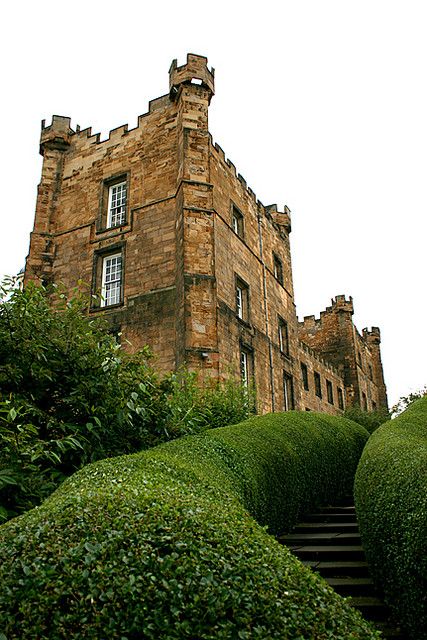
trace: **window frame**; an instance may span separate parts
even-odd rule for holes
[[[231,226],[234,232],[239,238],[244,239],[244,217],[240,209],[233,203],[231,205]]]
[[[101,308],[114,306],[120,303],[122,299],[123,279],[123,259],[122,252],[105,255],[102,259],[101,291],[101,300],[100,304]],[[113,278],[107,282],[107,271],[109,267],[109,261],[111,271],[113,275],[118,273],[119,277]],[[108,302],[108,293],[112,291],[117,292],[113,294],[115,299],[111,302]],[[114,260],[120,264],[118,268],[111,268],[111,264]],[[107,289],[108,285],[114,285],[118,282],[118,286],[114,286],[110,289]]]
[[[294,389],[293,376],[289,373],[287,371],[283,371],[283,389],[284,407],[284,411],[290,411],[295,409]]]
[[[333,386],[331,381],[327,379],[326,380],[326,386],[327,396],[327,400],[329,404],[334,405],[333,390]]]
[[[249,293],[249,285],[237,275],[235,277],[235,303],[236,317],[243,322],[249,323],[250,316]]]
[[[127,203],[127,181],[124,180],[120,182],[115,182],[108,186],[108,194],[107,213],[106,228],[108,229],[122,226],[126,223]],[[120,200],[120,205],[114,204],[113,200],[116,195],[117,198],[117,189],[121,188],[121,192],[124,192],[124,205],[122,197]],[[121,208],[119,221],[113,222],[113,217],[118,215],[117,210]]]
[[[92,280],[92,300],[91,311],[103,310],[123,305],[124,301],[125,277],[125,243],[123,241],[95,251],[93,257]],[[120,256],[121,261],[120,279],[115,281],[119,281],[119,294],[116,301],[109,304],[105,295],[105,277],[108,260]]]
[[[239,363],[240,379],[242,384],[247,388],[254,384],[254,357],[253,350],[241,343],[240,346],[239,359]]]
[[[274,277],[278,283],[282,286],[284,286],[284,275],[283,262],[279,256],[275,253],[273,251],[273,273]]]
[[[303,388],[305,391],[309,391],[308,370],[307,364],[300,361],[302,380],[303,384]]]
[[[322,399],[322,395],[321,378],[320,373],[314,370],[313,374],[315,390],[315,394],[318,398]]]
[[[279,348],[281,353],[289,358],[290,353],[289,346],[289,331],[288,322],[278,315],[278,330]]]
[[[102,233],[123,227],[129,223],[129,204],[130,182],[130,172],[124,172],[109,177],[101,181],[99,203],[99,213],[96,224],[96,233]],[[125,197],[124,207],[123,216],[118,223],[112,224],[111,207],[114,188],[125,185]]]

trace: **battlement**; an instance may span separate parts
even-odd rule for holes
[[[381,340],[381,333],[379,328],[377,327],[372,327],[370,331],[367,327],[362,330],[363,339],[364,338],[366,342],[373,344],[380,344]]]
[[[342,372],[335,366],[325,359],[316,351],[304,342],[298,339],[299,348],[305,352],[310,356],[312,360],[317,362],[325,367],[325,369],[329,370],[337,376],[341,376]]]
[[[347,300],[345,295],[337,295],[336,297],[331,299],[331,306],[326,309],[327,312],[331,310],[332,311],[344,311],[348,312],[352,314],[354,313],[354,309],[352,296],[349,296],[349,299]]]
[[[302,321],[299,321],[299,327],[308,330],[313,330],[321,327],[323,319],[333,313],[346,312],[353,315],[354,311],[353,300],[350,295],[347,301],[346,295],[337,295],[336,297],[331,299],[331,305],[324,310],[320,312],[320,318],[316,319],[314,315],[305,316]]]
[[[46,121],[42,120],[41,125],[40,152],[42,156],[46,147],[59,149],[60,150],[65,150],[70,144],[70,138],[75,133],[71,127],[71,118],[57,115],[53,115],[51,125],[46,126]]]
[[[265,205],[257,198],[256,194],[248,184],[246,180],[237,170],[235,165],[230,159],[226,157],[225,152],[219,144],[213,141],[212,137],[209,133],[212,152],[215,152],[231,176],[239,182],[241,186],[244,195],[248,197],[257,207],[259,214],[269,220],[279,233],[285,231],[289,234],[291,231],[291,212],[288,206],[284,205],[283,211],[278,210],[277,204]]]
[[[177,93],[179,85],[184,84],[199,84],[210,91],[210,98],[214,95],[215,91],[214,76],[214,69],[209,70],[207,66],[207,57],[189,53],[187,56],[187,63],[178,67],[176,58],[173,60],[169,71],[169,80],[170,96],[173,100]]]
[[[287,233],[291,233],[291,211],[285,204],[283,212],[277,210],[277,204],[266,205],[265,210],[267,215],[271,216],[274,223],[285,229]]]

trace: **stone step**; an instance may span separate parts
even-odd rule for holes
[[[290,545],[289,548],[295,555],[301,559],[310,559],[322,561],[333,560],[364,560],[364,553],[361,545],[326,545],[318,544],[316,545]]]
[[[325,579],[334,590],[341,595],[347,597],[352,595],[355,596],[375,596],[375,588],[371,579],[365,576],[361,577],[334,577],[325,577]]]
[[[311,545],[319,544],[320,545],[334,545],[338,544],[347,545],[360,545],[360,535],[356,533],[326,532],[313,531],[312,533],[294,533],[279,537],[278,541],[288,546],[295,546],[299,544],[305,545],[309,540]]]
[[[334,506],[330,506],[322,507],[321,511],[324,513],[349,513],[356,514],[356,512],[354,504],[352,505]]]
[[[383,620],[388,618],[389,610],[380,598],[373,596],[351,596],[348,601],[351,606],[358,609],[365,618],[369,620]]]
[[[304,522],[320,522],[318,523],[327,522],[357,522],[355,513],[351,512],[347,513],[326,512],[322,511],[323,512],[307,514],[304,517]]]
[[[303,560],[304,565],[319,573],[325,578],[330,577],[344,578],[357,576],[362,577],[369,577],[369,568],[368,564],[365,560],[359,561],[347,561],[343,560],[339,561],[324,561],[312,559]]]
[[[319,532],[323,531],[338,532],[358,532],[359,528],[357,522],[324,522],[320,523],[314,522],[302,522],[295,526],[291,533],[309,533],[318,530]]]

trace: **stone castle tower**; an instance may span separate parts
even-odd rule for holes
[[[150,102],[148,112],[139,117],[137,127],[131,130],[125,125],[111,131],[107,140],[102,141],[88,129],[71,128],[70,118],[54,115],[50,126],[42,125],[40,149],[44,161],[24,281],[62,282],[71,289],[80,280],[90,283],[94,294],[98,294],[89,313],[106,315],[114,331],[120,331],[136,350],[147,343],[155,353],[158,370],[169,371],[184,365],[216,379],[238,374],[244,382],[254,381],[260,411],[279,411],[293,408],[340,413],[348,402],[369,409],[387,406],[379,344],[379,329],[358,333],[352,322],[352,302],[339,295],[317,321],[312,316],[299,325],[295,311],[290,246],[291,221],[288,207],[280,211],[276,205],[263,205],[218,145],[214,144],[208,130],[208,108],[214,93],[214,69],[208,70],[206,57],[190,54],[182,67],[174,60],[169,71],[169,93]]]

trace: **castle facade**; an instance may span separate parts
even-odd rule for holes
[[[214,71],[208,69],[206,57],[189,54],[181,67],[174,60],[169,72],[169,93],[150,102],[148,113],[139,117],[137,127],[131,130],[125,125],[111,131],[105,142],[88,130],[72,129],[69,117],[54,116],[49,127],[43,121],[40,144],[43,166],[24,281],[61,282],[71,289],[81,280],[91,283],[94,298],[90,313],[106,315],[113,330],[118,332],[137,349],[148,343],[155,355],[157,369],[168,372],[183,365],[220,380],[232,374],[255,385],[259,411],[318,410],[339,415],[347,405],[358,404],[367,411],[388,406],[381,361],[379,328],[359,333],[352,322],[353,300],[338,295],[317,320],[311,315],[299,324],[295,310],[290,246],[291,218],[288,207],[264,206],[208,132],[208,108],[214,92]]]

